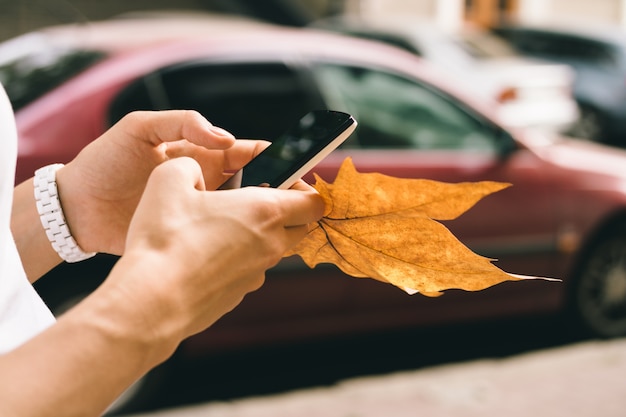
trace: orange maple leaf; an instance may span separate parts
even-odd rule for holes
[[[310,268],[320,263],[333,263],[345,273],[355,277],[367,277],[392,284],[410,293],[417,292],[430,296],[442,295],[441,291],[453,288],[475,291],[509,280],[529,278],[507,273],[496,267],[489,258],[478,255],[465,246],[443,225],[435,220],[451,220],[462,214],[484,197],[510,186],[510,184],[489,181],[453,184],[423,179],[401,179],[377,173],[358,173],[351,159],[347,158],[342,165],[333,184],[328,183],[316,175],[315,188],[326,202],[325,215],[300,243],[284,256],[299,255]]]

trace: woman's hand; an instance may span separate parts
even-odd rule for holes
[[[130,298],[127,302],[147,306],[145,320],[160,329],[176,329],[182,333],[178,337],[186,337],[204,329],[237,305],[248,292],[255,290],[263,284],[265,271],[279,262],[285,252],[305,236],[309,226],[323,215],[324,203],[316,191],[301,181],[294,189],[288,190],[254,187],[233,190],[205,191],[205,183],[200,166],[192,158],[177,158],[156,168],[150,178],[143,196],[130,225],[125,253],[107,280],[107,285],[119,285]]]
[[[239,169],[267,145],[262,141],[235,140],[231,134],[211,124],[196,111],[176,111],[135,112],[126,116],[99,138],[86,147],[75,159],[57,172],[57,182],[62,205],[70,230],[81,248],[87,252],[105,252],[119,255],[123,253],[128,225],[145,187],[147,180],[153,169],[165,161],[182,156],[191,157],[200,163],[206,187],[213,190],[227,178],[224,172]]]

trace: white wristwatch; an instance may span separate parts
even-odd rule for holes
[[[69,263],[78,262],[93,257],[97,253],[87,253],[82,250],[72,236],[66,222],[59,199],[56,181],[56,171],[65,165],[61,164],[53,164],[40,168],[35,172],[34,181],[34,194],[40,219],[49,240],[52,246],[62,259]]]

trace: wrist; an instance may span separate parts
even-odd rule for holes
[[[11,230],[25,271],[30,281],[34,282],[43,275],[63,261],[52,247],[41,224],[34,199],[33,190],[33,183],[32,179],[19,184],[14,190],[13,203],[11,218]]]
[[[107,346],[114,346],[119,349],[141,368],[144,372],[163,362],[173,354],[180,341],[176,341],[173,337],[166,337],[154,329],[159,329],[159,325],[147,313],[147,306],[143,304],[141,297],[129,297],[129,293],[124,288],[109,284],[105,281],[90,297],[70,311],[72,320],[82,323],[85,328],[90,328]]]
[[[174,292],[167,284],[168,280],[165,276],[169,274],[162,264],[162,258],[154,258],[148,253],[135,254],[125,253],[117,262],[108,277],[98,290],[110,304],[103,303],[102,313],[118,328],[120,333],[144,346],[162,361],[171,355],[179,344],[187,335],[185,331],[184,309],[175,301]],[[116,309],[114,314],[105,313],[109,309]],[[159,277],[159,279],[146,280],[146,277]]]

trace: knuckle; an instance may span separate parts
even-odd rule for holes
[[[184,121],[184,126],[188,126],[197,125],[204,126],[207,122],[206,118],[199,112],[195,110],[189,109],[191,110],[181,110],[182,114],[182,118]]]
[[[283,216],[280,200],[275,192],[269,192],[274,190],[256,189],[256,195],[254,198],[253,211],[257,219],[266,225],[273,225],[279,222]]]
[[[124,115],[120,121],[122,123],[128,123],[133,124],[140,120],[143,120],[149,113],[148,111],[136,110],[128,113]]]

